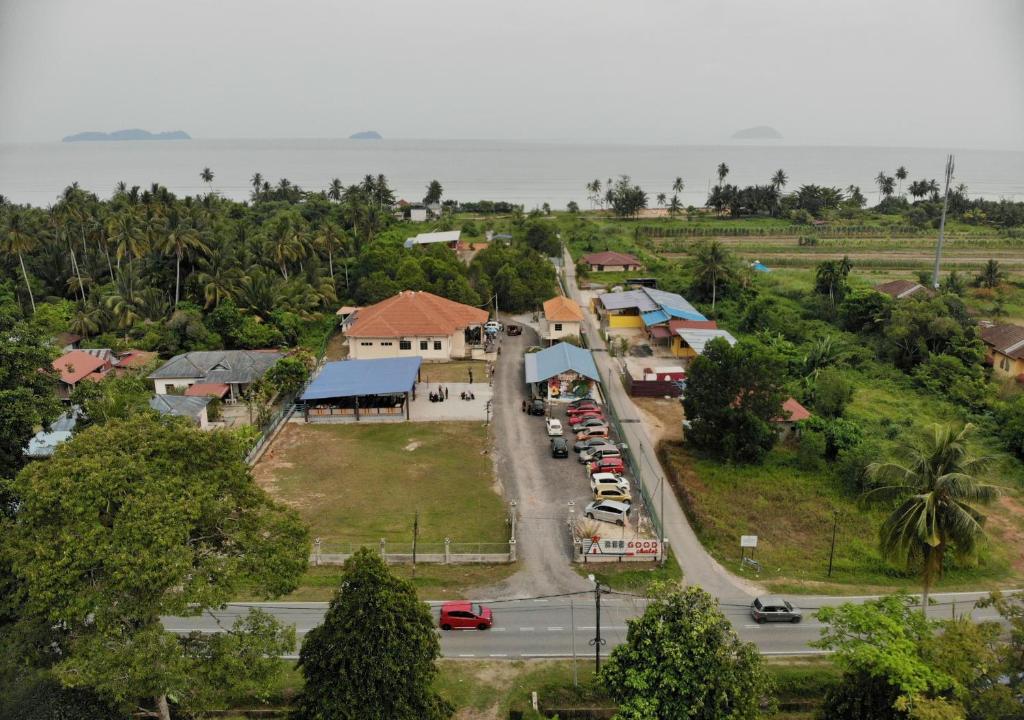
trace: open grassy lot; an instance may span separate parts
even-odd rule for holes
[[[414,519],[419,512],[419,539],[421,552],[436,552],[446,536],[454,543],[500,543],[507,540],[506,511],[493,476],[486,429],[480,423],[374,423],[323,425],[292,424],[285,428],[253,472],[258,482],[279,500],[297,509],[310,527],[312,536],[322,538],[322,552],[347,552],[352,545],[367,544],[375,547],[381,538],[406,553],[412,544]]]
[[[487,382],[487,363],[483,361],[454,361],[439,363],[425,363],[421,366],[420,377],[421,381],[429,385],[433,385],[438,383],[469,382],[469,371],[472,370],[474,383]]]

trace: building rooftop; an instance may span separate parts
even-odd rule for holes
[[[906,280],[894,280],[876,285],[874,289],[877,291],[888,295],[894,299],[903,299],[911,296],[923,291],[929,295],[934,294],[932,290],[917,282]]]
[[[326,364],[299,399],[305,401],[345,397],[373,395],[393,395],[411,391],[416,382],[422,361],[419,356],[408,357],[334,361]]]
[[[200,380],[206,383],[250,383],[262,376],[268,369],[284,356],[283,352],[263,350],[224,350],[220,351],[194,351],[175,356],[147,378],[152,380],[184,378]]]
[[[461,236],[461,231],[457,230],[451,231],[444,231],[425,233],[421,233],[413,237],[409,238],[404,242],[404,247],[409,248],[417,245],[439,243],[447,243],[458,242]]]
[[[716,328],[712,329],[702,328],[680,328],[675,331],[689,347],[699,354],[703,352],[706,346],[712,339],[723,338],[731,345],[735,345],[736,339],[727,330]]]
[[[548,300],[543,303],[544,316],[550,321],[559,322],[579,322],[583,320],[583,314],[579,305],[574,301],[564,296],[559,295]]]
[[[150,407],[158,413],[198,420],[203,410],[210,403],[211,397],[194,397],[174,395],[154,395],[149,402]]]
[[[526,382],[531,383],[544,381],[568,371],[572,371],[596,381],[600,381],[599,373],[590,351],[562,341],[542,351],[526,354],[524,359]]]
[[[983,342],[1002,354],[1012,358],[1024,358],[1024,327],[1011,324],[1003,324],[981,328],[981,337]]]
[[[585,255],[581,258],[586,264],[595,265],[609,265],[613,266],[626,265],[639,265],[640,261],[636,257],[631,254],[612,251],[604,251]]]
[[[101,379],[109,366],[109,360],[84,350],[74,350],[58,358],[52,362],[52,368],[60,373],[61,379],[66,384],[73,385],[85,378],[90,376],[97,381]]]
[[[481,325],[487,322],[488,314],[486,310],[455,302],[424,291],[404,291],[379,303],[360,309],[345,331],[345,335],[351,337],[390,337],[445,336],[474,325]]]

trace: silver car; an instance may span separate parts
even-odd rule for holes
[[[586,463],[606,457],[621,457],[621,452],[619,448],[610,443],[605,443],[586,449],[579,454],[579,462]]]
[[[590,519],[595,519],[624,526],[629,515],[630,511],[630,504],[628,503],[610,500],[596,500],[587,505],[584,512],[586,517]]]
[[[751,616],[757,623],[772,622],[800,622],[802,618],[802,611],[781,597],[775,596],[758,596],[751,605]]]

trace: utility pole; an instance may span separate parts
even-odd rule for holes
[[[413,571],[413,575],[415,578],[416,570],[417,551],[418,531],[418,510],[417,510],[414,517],[414,534],[412,552]]]
[[[833,511],[833,516],[834,520],[829,559],[828,570],[827,575],[830,579],[832,575],[834,554],[836,538],[838,517],[838,511]]]
[[[602,587],[593,574],[588,576],[595,586],[595,621],[596,634],[594,639],[590,640],[590,645],[595,646],[595,674],[600,671],[600,663],[601,647],[607,643],[601,636],[601,594],[610,590]]]
[[[953,155],[948,155],[945,171],[945,189],[942,213],[940,222],[938,242],[936,248],[936,253],[932,279],[933,289],[938,290],[940,283],[940,268],[942,248],[944,239],[944,229],[948,207],[949,193],[950,186],[953,175],[955,164]]]

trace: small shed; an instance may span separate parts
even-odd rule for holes
[[[599,373],[590,351],[570,344],[562,342],[539,352],[526,354],[524,363],[526,383],[531,386],[534,396],[550,400],[567,400],[591,396],[594,388],[594,384],[600,382]]]
[[[304,416],[307,422],[358,420],[367,416],[402,416],[409,420],[409,398],[415,399],[415,386],[418,381],[422,360],[419,356],[339,361],[327,363],[298,399],[304,406]]]

